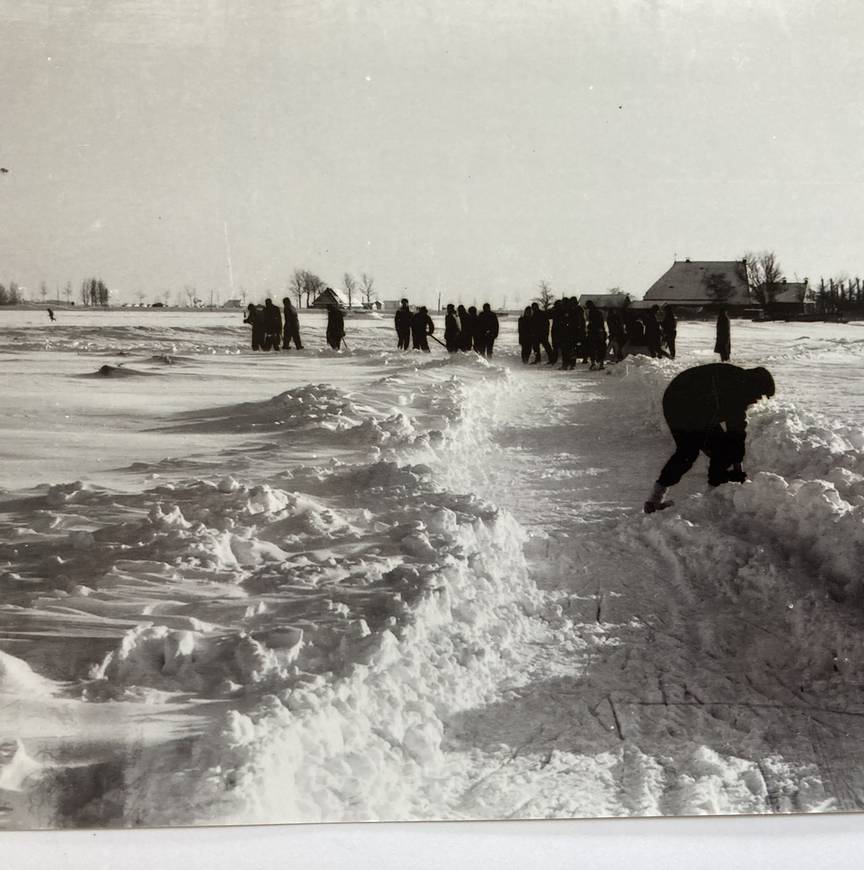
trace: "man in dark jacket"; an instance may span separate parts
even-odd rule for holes
[[[676,355],[677,318],[671,305],[665,305],[662,323],[662,335],[668,351],[670,358],[674,360]]]
[[[667,488],[678,483],[691,468],[701,451],[709,458],[708,484],[714,487],[728,481],[742,482],[747,478],[741,466],[745,453],[747,409],[764,397],[772,397],[776,391],[773,378],[765,368],[743,369],[733,365],[713,363],[688,369],[675,376],[663,395],[663,412],[676,444],[675,451],[663,468],[644,507],[646,514],[668,506],[664,499]]]
[[[434,334],[434,324],[425,306],[421,306],[412,316],[411,327],[414,348],[426,352],[430,352],[428,341],[428,335]]]
[[[659,305],[654,304],[648,312],[645,328],[645,340],[651,356],[657,358],[662,357],[662,329],[660,319],[660,310]]]
[[[270,350],[279,351],[282,334],[282,319],[280,309],[273,304],[272,300],[268,298],[265,302],[263,317],[265,333],[263,350]]]
[[[551,364],[552,358],[552,350],[549,341],[549,319],[546,311],[541,310],[538,303],[534,302],[532,305],[532,318],[531,322],[533,338],[533,346],[534,358],[531,364],[538,364],[541,360],[541,355],[540,351],[541,347],[546,350],[547,358],[547,364]]]
[[[284,314],[283,345],[283,350],[290,350],[290,341],[294,341],[296,349],[304,349],[300,339],[299,324],[299,318],[297,310],[293,305],[289,297],[283,298]]]
[[[487,357],[492,357],[494,343],[499,333],[499,323],[497,315],[492,311],[489,303],[484,303],[482,310],[478,317],[478,331],[483,349],[481,352]]]
[[[460,348],[460,332],[459,321],[457,317],[456,310],[453,304],[448,304],[446,309],[444,338],[446,349],[451,353],[458,351]]]
[[[394,318],[397,335],[397,348],[403,350],[408,350],[410,343],[412,327],[412,313],[410,310],[408,300],[404,298],[401,301],[401,306],[397,311]]]
[[[342,340],[345,336],[344,319],[344,315],[335,304],[329,304],[327,307],[328,318],[326,328],[326,339],[330,347],[337,350],[341,348]]]

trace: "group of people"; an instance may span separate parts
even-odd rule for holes
[[[262,307],[250,302],[243,322],[252,325],[251,347],[253,351],[270,351],[289,350],[292,340],[297,350],[303,349],[299,329],[299,317],[296,309],[289,298],[283,298],[284,312],[284,323],[282,311],[268,298]]]
[[[653,357],[668,357],[674,359],[676,351],[677,320],[673,307],[668,305],[662,310],[655,304],[644,316],[632,309],[610,310],[606,316],[590,299],[581,307],[576,297],[556,300],[551,309],[543,311],[537,302],[525,308],[518,322],[518,335],[523,363],[537,364],[541,362],[541,349],[546,351],[548,365],[554,365],[561,359],[561,369],[572,369],[579,358],[593,369],[603,369],[608,358],[619,362],[629,353],[646,353]]]
[[[495,341],[499,333],[498,315],[492,310],[489,303],[484,303],[479,313],[475,306],[469,306],[448,304],[446,308],[443,343],[436,338],[450,353],[473,350],[485,357],[492,356]],[[409,350],[409,342],[415,350],[430,351],[428,339],[435,331],[434,324],[425,305],[412,312],[408,300],[403,298],[395,315],[394,322],[397,335],[397,348]]]
[[[541,309],[536,301],[518,318],[518,339],[523,363],[539,364],[545,350],[548,365],[554,365],[560,360],[562,369],[573,369],[579,359],[593,370],[604,368],[608,359],[619,361],[629,354],[638,353],[674,359],[676,354],[677,318],[673,307],[655,305],[643,313],[630,308],[612,309],[606,315],[589,299],[583,307],[574,296],[555,301],[550,310]],[[490,358],[499,332],[499,320],[489,303],[484,303],[480,312],[473,306],[447,304],[442,342],[434,336],[435,326],[426,306],[411,310],[408,299],[403,298],[394,318],[398,349],[430,352],[429,338],[433,337],[451,353],[471,350]],[[300,337],[298,311],[287,296],[283,300],[284,314],[268,297],[263,307],[249,303],[244,321],[252,326],[252,349],[267,351],[303,347]],[[331,348],[339,350],[345,342],[344,314],[337,305],[327,305],[326,341]],[[724,363],[731,357],[730,321],[727,313],[721,309],[717,317],[715,351]]]

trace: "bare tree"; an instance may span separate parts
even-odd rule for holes
[[[48,288],[47,283],[43,280],[40,285],[40,295],[42,296],[43,302],[47,300],[48,292]]]
[[[187,303],[189,307],[194,307],[196,299],[196,288],[192,285],[184,285],[184,292],[187,298]]]
[[[544,280],[539,282],[538,287],[538,295],[531,301],[536,301],[542,310],[547,310],[550,308],[555,297],[548,283]]]
[[[374,278],[366,273],[365,272],[361,274],[361,299],[370,307],[373,300],[377,299],[377,293],[374,289]]]
[[[757,301],[764,306],[773,304],[774,298],[779,290],[783,277],[783,272],[775,253],[770,251],[765,251],[758,253],[747,252],[742,260],[742,277],[746,280]]]
[[[162,295],[164,299],[164,303],[166,307],[169,305],[170,294],[170,290],[165,290]]]
[[[143,305],[147,295],[144,291],[139,290],[136,294],[139,300],[139,304]]]
[[[302,301],[305,285],[305,270],[295,269],[288,283],[288,294],[296,297],[298,308],[302,307]],[[245,295],[243,299],[245,305]]]
[[[308,271],[304,271],[304,292],[306,300],[306,308],[310,307],[310,301],[314,301],[317,297],[324,289],[326,285],[320,277]]]
[[[67,281],[64,290],[64,294],[66,297],[67,304],[71,303],[72,289],[72,285],[70,281]]]
[[[349,310],[352,306],[352,299],[357,289],[357,283],[351,274],[346,272],[343,277],[343,284],[347,296],[348,306]]]

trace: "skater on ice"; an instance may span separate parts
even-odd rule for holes
[[[487,357],[492,357],[494,343],[498,336],[499,332],[499,324],[498,317],[492,309],[489,303],[484,303],[481,312],[478,317],[478,329],[480,345],[479,353]]]
[[[434,334],[434,324],[425,306],[421,306],[412,316],[411,323],[411,330],[414,349],[426,352],[430,352],[430,348],[428,342],[428,336]]]
[[[250,325],[252,329],[251,338],[251,350],[256,351],[263,349],[265,340],[265,330],[263,316],[263,311],[253,303],[249,303],[247,307],[247,312],[243,322]]]
[[[457,316],[456,310],[453,304],[448,304],[446,309],[444,338],[447,351],[453,353],[459,350],[460,335],[459,322]]]
[[[688,369],[677,375],[667,387],[663,397],[663,413],[676,444],[675,451],[663,468],[644,507],[645,513],[653,513],[672,504],[664,500],[668,488],[678,483],[690,469],[702,451],[709,458],[708,483],[712,487],[729,482],[743,483],[746,478],[742,465],[745,454],[747,409],[765,397],[770,398],[775,394],[774,380],[769,371],[761,367],[750,369],[719,363],[713,363]]]

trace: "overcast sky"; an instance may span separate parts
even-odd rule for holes
[[[677,258],[736,259],[748,250],[775,249],[788,277],[863,271],[864,4],[789,0],[581,3],[574,0],[322,0],[152,0],[0,0],[0,167],[0,281],[16,280],[33,292],[96,274],[127,300],[194,285],[202,297],[231,295],[227,248],[235,287],[253,298],[282,293],[293,268],[310,268],[335,287],[345,272],[373,274],[382,298],[438,299],[523,304],[543,278],[558,292],[598,292],[618,284],[638,297]]]

